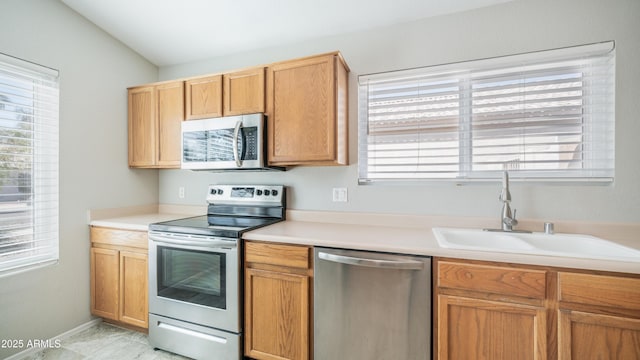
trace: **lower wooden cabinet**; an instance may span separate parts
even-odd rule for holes
[[[90,262],[91,266],[91,313],[100,317],[117,320],[119,313],[119,251],[111,249],[91,248],[91,258]]]
[[[546,312],[544,308],[514,304],[508,302],[490,301],[470,298],[440,295],[439,300],[439,328],[438,333],[439,359],[547,359],[546,332]]]
[[[92,247],[90,251],[91,255],[91,313],[104,318],[143,329],[148,329],[148,258],[146,240],[146,232],[92,227],[91,232]]]
[[[148,327],[148,255],[144,253],[133,252],[129,251],[119,251],[119,287],[120,291],[119,298],[119,321],[147,329]]]
[[[433,332],[437,334],[435,345],[437,359],[547,359],[548,354],[547,337],[548,328],[547,319],[548,312],[545,307],[546,283],[546,271],[518,269],[503,266],[447,261],[436,261],[437,297],[437,325]]]
[[[559,310],[559,330],[558,334],[559,360],[580,359],[640,359],[640,318],[635,319],[619,316],[613,316],[569,310]]]
[[[640,359],[640,278],[567,272],[558,273],[559,304],[558,351],[560,360],[579,359]]]
[[[245,356],[255,359],[270,360],[305,360],[311,358],[312,346],[311,328],[312,306],[312,259],[310,247],[256,242],[245,242]]]
[[[436,295],[434,306],[434,359],[548,359],[552,360],[605,359],[640,359],[640,276],[621,274],[603,274],[592,271],[569,271],[555,268],[445,259],[435,259],[434,264],[434,286]]]

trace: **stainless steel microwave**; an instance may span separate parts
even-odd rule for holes
[[[181,168],[193,170],[284,170],[284,168],[267,166],[266,150],[266,120],[263,113],[186,121],[182,122],[182,149]]]

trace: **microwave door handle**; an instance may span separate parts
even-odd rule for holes
[[[238,150],[238,145],[240,134],[240,130],[242,125],[242,121],[238,120],[240,121],[237,121],[234,129],[233,142],[232,144],[233,150],[234,159],[237,167],[241,167],[242,165],[242,161],[240,158]]]

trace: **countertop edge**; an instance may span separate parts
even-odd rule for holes
[[[440,247],[432,232],[430,227],[414,228],[406,228],[369,225],[324,223],[313,221],[304,221],[288,220],[270,226],[250,231],[243,234],[243,239],[250,240],[313,246],[396,253],[402,254],[459,259],[489,261],[536,266],[548,266],[558,268],[600,271],[633,274],[640,274],[640,263],[553,256],[452,249]],[[386,241],[379,237],[389,237],[393,234],[394,241]],[[637,243],[636,248],[640,247]]]

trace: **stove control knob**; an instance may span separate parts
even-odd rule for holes
[[[277,196],[278,195],[278,191],[276,190],[272,190],[272,196]]]
[[[261,196],[263,192],[262,190],[258,189],[257,191],[256,189],[256,194],[259,196]]]
[[[211,195],[215,195],[217,193],[217,189],[211,189],[210,192]]]
[[[222,195],[224,191],[221,189],[219,189],[218,192],[219,195]]]
[[[270,194],[270,190],[266,189],[264,191],[264,195],[267,196],[271,195]]]

